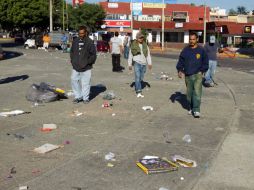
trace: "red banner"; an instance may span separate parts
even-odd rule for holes
[[[105,23],[106,27],[131,27],[131,21],[127,20],[105,20]]]

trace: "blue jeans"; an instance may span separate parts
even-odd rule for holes
[[[208,70],[205,75],[205,83],[212,83],[213,81],[213,77],[214,77],[217,65],[217,61],[215,60],[209,60],[209,66]]]
[[[135,89],[136,93],[138,93],[142,92],[142,86],[141,82],[143,81],[145,72],[146,72],[146,65],[143,65],[136,62],[134,62],[135,79]]]
[[[91,70],[88,70],[84,72],[78,72],[74,70],[72,70],[71,80],[71,84],[75,99],[79,99],[83,98],[84,101],[89,100],[90,89],[91,77]]]
[[[124,58],[127,59],[128,59],[129,55],[129,47],[125,46],[124,47]]]

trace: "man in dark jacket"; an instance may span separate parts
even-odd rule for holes
[[[72,45],[70,53],[71,63],[73,67],[73,69],[71,79],[72,90],[73,90],[75,98],[73,101],[75,103],[83,102],[85,104],[89,102],[90,87],[91,77],[91,70],[96,60],[96,50],[92,40],[88,37],[88,32],[86,27],[82,25],[79,29],[79,37],[75,39],[72,43]]]
[[[182,51],[179,57],[179,59],[176,67],[177,69],[179,78],[181,78],[185,76],[185,81],[187,89],[187,99],[189,103],[190,108],[189,110],[189,114],[193,114],[195,118],[199,118],[200,116],[200,109],[202,90],[202,79],[205,73],[208,69],[208,61],[209,63],[208,57],[203,47],[202,47],[197,44],[198,40],[198,37],[196,33],[191,33],[189,37],[189,46],[185,47]]]

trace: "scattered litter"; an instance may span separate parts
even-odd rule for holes
[[[72,189],[78,190],[82,190],[82,188],[80,187],[72,187]]]
[[[183,141],[187,143],[191,143],[191,136],[188,134],[186,134],[182,139]]]
[[[17,134],[13,134],[15,138],[19,139],[20,140],[21,140],[25,138],[24,135],[23,135],[16,133]]]
[[[21,186],[20,185],[19,190],[28,190],[28,186]]]
[[[38,153],[42,154],[47,153],[49,152],[57,149],[61,147],[59,145],[55,145],[47,143],[39,147],[34,149],[35,152]]]
[[[179,178],[183,181],[184,179],[184,177]]]
[[[95,152],[91,152],[94,154],[99,154],[99,151],[93,151]]]
[[[32,112],[27,112],[20,110],[13,110],[15,111],[5,112],[0,112],[0,116],[5,117],[14,116],[18,115],[31,113]]]
[[[215,130],[218,131],[224,131],[224,128],[220,127],[216,127]]]
[[[115,156],[115,154],[111,152],[109,152],[109,153],[105,155],[105,160],[116,161]]]
[[[178,166],[174,163],[166,159],[160,158],[156,156],[146,156],[136,162],[136,165],[146,173],[146,174],[161,173],[169,172],[174,171],[178,169]]]
[[[42,130],[52,130],[57,129],[57,125],[55,124],[43,124]]]
[[[34,174],[40,173],[40,170],[39,169],[35,169],[31,172]]]
[[[107,167],[113,167],[115,166],[111,163],[109,163],[108,162]]]
[[[159,190],[169,190],[169,189],[164,187],[160,187]]]
[[[116,114],[114,113],[112,113],[113,118]]]
[[[184,167],[196,167],[197,165],[196,161],[195,161],[188,159],[185,158],[179,155],[175,155],[172,157],[173,161],[177,162],[178,164]]]
[[[170,133],[169,132],[165,132],[164,134],[163,132],[163,136],[165,139],[166,144],[167,143],[171,143],[171,139],[170,141],[171,137],[170,139]]]
[[[69,97],[73,97],[74,95],[73,91],[69,91],[68,93],[67,91],[67,96]]]
[[[72,116],[74,116],[78,117],[82,115],[83,115],[83,113],[78,111],[78,110],[71,112],[73,113]]]
[[[151,106],[143,106],[142,109],[146,111],[153,111],[153,107]]]
[[[70,144],[70,141],[68,140],[67,139],[64,143],[65,145]]]
[[[34,84],[31,85],[28,90],[26,95],[26,99],[29,101],[33,102],[46,103],[54,101],[61,99],[65,99],[68,98],[65,93],[65,91],[52,85],[48,84],[44,82],[41,82],[40,85]]]
[[[16,173],[16,168],[14,167],[12,167],[10,171],[10,174],[16,174],[17,172]]]
[[[116,98],[116,96],[114,92],[112,91],[108,91],[110,92],[106,92],[103,96],[103,99],[106,100],[111,100]]]
[[[113,103],[108,103],[110,102],[105,101],[102,105],[103,108],[107,108],[113,106]]]

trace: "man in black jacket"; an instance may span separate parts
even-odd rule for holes
[[[83,26],[82,25],[79,29],[79,37],[75,39],[72,43],[72,45],[70,53],[71,63],[73,67],[73,69],[71,79],[72,90],[73,90],[75,98],[74,97],[73,103],[77,103],[81,102],[85,103],[85,104],[89,102],[90,87],[91,77],[91,71],[92,67],[96,60],[96,50],[93,42],[88,36],[88,34],[87,27]]]

